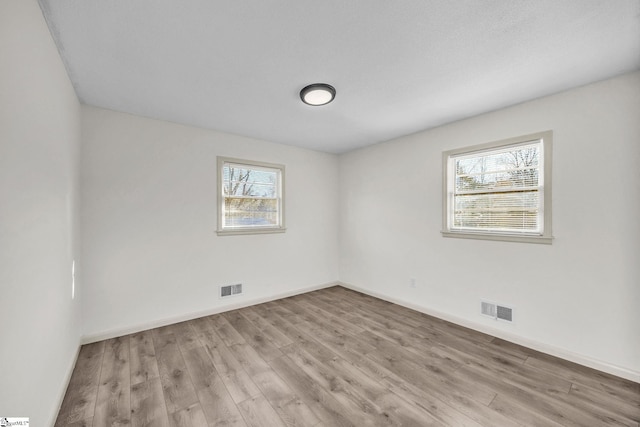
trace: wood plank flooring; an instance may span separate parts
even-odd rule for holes
[[[331,288],[83,346],[55,426],[269,426],[307,426],[311,427],[356,426],[638,426],[640,422],[640,385],[559,359],[340,287]]]

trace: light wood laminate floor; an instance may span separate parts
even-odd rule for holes
[[[610,426],[637,426],[640,419],[640,384],[592,370],[365,295],[340,287],[331,288],[83,346],[55,426],[315,426]]]

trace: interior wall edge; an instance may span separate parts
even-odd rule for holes
[[[317,290],[335,286],[340,286],[342,282],[334,281],[321,284],[308,286],[290,291],[264,297],[247,300],[234,300],[239,302],[237,302],[213,308],[208,310],[188,313],[178,316],[174,316],[169,318],[157,319],[153,321],[124,328],[118,328],[93,334],[83,335],[81,339],[81,345],[83,345],[140,332],[177,323],[247,307],[289,297]]]
[[[640,383],[640,371],[635,370],[612,364],[570,351],[566,349],[554,346],[519,335],[510,333],[475,322],[435,310],[431,308],[406,301],[345,282],[337,282],[338,285],[361,293],[393,303],[476,331],[491,335],[498,338],[553,356],[584,366],[638,383]]]
[[[51,420],[50,425],[54,425],[56,421],[63,403],[64,398],[72,377],[73,372],[77,363],[81,347],[82,347],[82,343],[79,339],[75,354],[70,365],[69,366],[60,390],[58,393],[57,404],[54,410],[54,413],[48,418]]]

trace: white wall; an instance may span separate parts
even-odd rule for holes
[[[219,310],[232,304],[242,304],[333,282],[338,279],[337,190],[338,163],[337,156],[90,107],[83,106],[83,146],[81,159],[83,278],[87,289],[83,296],[84,332],[89,340],[137,329],[169,320]],[[280,234],[217,236],[217,194],[216,159],[218,155],[284,164],[286,168],[286,190],[285,209],[287,232]],[[218,286],[239,282],[245,285],[245,295],[225,300],[218,300]]]
[[[80,106],[38,5],[34,0],[3,0],[0,4],[0,302],[2,306],[2,318],[0,322],[0,416],[27,416],[35,427],[53,424],[80,341],[80,317],[79,295],[73,301],[71,297],[71,263],[78,252],[76,248],[76,194],[78,147],[80,136]]]
[[[345,283],[481,329],[640,381],[640,108],[640,73],[634,73],[430,130],[340,156],[340,182],[340,205],[341,213],[340,236],[341,243],[340,278]],[[546,130],[553,130],[553,245],[543,245],[444,238],[440,234],[442,218],[442,151]],[[515,307],[516,323],[499,323],[478,315],[481,297]],[[417,280],[416,290],[409,287],[410,277]]]

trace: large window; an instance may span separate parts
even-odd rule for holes
[[[551,243],[551,159],[552,131],[539,133],[451,151],[443,152],[444,171],[443,236],[542,243]]]
[[[221,157],[218,157],[218,175],[219,179],[218,188],[218,234],[240,234],[285,232],[283,208],[284,166],[266,163]]]

